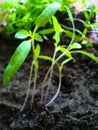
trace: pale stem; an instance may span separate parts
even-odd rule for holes
[[[60,91],[61,85],[61,78],[62,74],[60,70],[59,75],[59,83],[58,88],[56,93],[53,97],[49,102],[45,104],[46,107],[50,105],[57,97]]]
[[[23,110],[26,105],[26,103],[28,99],[30,89],[31,83],[33,81],[31,81],[33,69],[33,64],[31,64],[30,72],[29,77],[28,83],[27,92],[25,100],[21,109],[22,112]]]

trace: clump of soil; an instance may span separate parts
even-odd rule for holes
[[[4,88],[3,85],[3,76],[4,70],[12,54],[20,42],[15,40],[10,39],[10,37],[5,38],[3,35],[0,35],[1,42],[0,43],[0,99],[0,129],[3,130],[98,130],[98,63],[96,63],[87,57],[86,57],[82,55],[76,55],[74,56],[74,60],[65,65],[64,70],[63,68],[62,81],[61,90],[58,96],[54,102],[48,107],[45,107],[43,104],[39,103],[40,96],[40,92],[43,76],[45,75],[46,71],[48,68],[50,63],[46,61],[40,61],[40,68],[38,76],[37,88],[36,92],[35,101],[33,105],[32,109],[30,109],[30,103],[32,92],[32,86],[30,92],[29,99],[25,108],[23,111],[20,111],[24,101],[26,95],[27,87],[29,72],[30,67],[32,58],[32,54],[30,54],[19,71],[9,85],[8,88]],[[55,68],[53,75],[53,77],[51,89],[49,93],[49,99],[54,95],[57,89],[58,79],[58,73],[56,69]],[[53,53],[53,48],[52,44],[49,43],[45,43],[45,45],[42,45],[42,53],[46,53],[50,55]],[[90,52],[94,54],[98,57],[98,49],[95,45],[93,48],[86,48],[86,51]]]

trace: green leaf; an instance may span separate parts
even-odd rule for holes
[[[56,12],[61,6],[61,5],[59,2],[55,2],[51,4],[38,16],[38,17],[35,23],[36,23],[36,26],[39,27],[44,26],[49,20]]]
[[[72,58],[72,56],[69,50],[62,46],[59,46],[59,50],[63,53],[65,54],[65,56]]]
[[[31,12],[26,12],[26,14],[22,19],[23,22],[27,21],[29,19]]]
[[[98,12],[98,8],[95,8],[93,11],[97,13]]]
[[[28,31],[24,30],[21,30],[15,34],[15,38],[20,39],[24,39],[28,37],[29,35]]]
[[[81,44],[77,43],[73,43],[70,47],[70,50],[75,49],[81,49],[82,48]]]
[[[31,49],[31,41],[29,40],[27,41],[23,41],[17,48],[11,58],[8,65],[7,66],[5,70],[3,80],[5,88],[7,85],[8,87],[9,82],[14,76],[21,66],[26,58]]]
[[[49,56],[41,55],[37,58],[44,60],[47,60],[53,62],[53,58]],[[59,66],[58,62],[55,62],[55,63],[59,69],[60,64]]]
[[[74,59],[72,57],[70,58],[65,59],[67,60],[62,61],[61,66],[63,66],[70,61]]]
[[[91,27],[91,25],[97,27],[98,27],[98,22],[92,24],[88,27]]]
[[[54,29],[52,28],[47,28],[49,29],[44,29],[38,32],[40,34],[44,34],[42,35],[49,34],[50,34],[54,32]]]
[[[88,40],[84,40],[80,43],[83,45],[86,45],[88,42]]]
[[[52,57],[41,55],[38,57],[40,59],[52,61],[53,60]]]
[[[8,34],[14,32],[15,31],[14,27],[12,23],[10,23],[6,26],[5,30],[6,28],[6,33]]]
[[[66,9],[69,16],[70,21],[73,23],[74,20],[73,19],[72,13],[69,7],[65,5],[64,4],[65,9]]]
[[[11,16],[11,21],[14,25],[14,23],[16,19],[16,13],[13,13]]]
[[[57,19],[55,19],[57,18],[53,16],[52,19],[53,17],[53,22],[55,33],[54,37],[53,38],[55,39],[56,43],[59,43],[60,41],[61,28],[60,24],[59,24]]]
[[[98,62],[98,58],[94,55],[92,53],[84,52],[86,51],[77,50],[75,51],[70,51],[73,53],[80,53],[84,55],[85,55],[90,58],[96,62]]]
[[[43,42],[43,40],[41,36],[37,33],[35,33],[34,38],[36,41]]]

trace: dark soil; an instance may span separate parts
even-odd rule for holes
[[[43,104],[39,103],[40,95],[41,83],[42,85],[43,78],[50,64],[49,62],[44,61],[40,61],[40,66],[37,83],[37,88],[35,97],[35,101],[33,105],[32,109],[30,109],[30,104],[32,92],[32,86],[30,92],[29,99],[25,108],[23,111],[20,111],[24,101],[26,95],[29,72],[32,58],[32,55],[30,54],[19,71],[9,85],[8,88],[4,88],[3,85],[3,76],[4,70],[11,56],[16,48],[19,44],[19,41],[17,41],[11,37],[6,37],[1,34],[0,35],[0,130],[98,130],[98,63],[96,63],[90,59],[86,57],[79,54],[74,56],[74,60],[65,65],[64,70],[63,68],[62,81],[61,90],[58,96],[54,102],[48,107],[45,107]],[[49,93],[49,100],[54,95],[57,89],[58,81],[58,73],[56,69],[55,68],[53,75],[53,79],[51,85],[51,89]],[[51,42],[49,41],[51,43],[42,43],[42,53],[52,55],[53,51],[53,46]],[[86,51],[90,52],[94,54],[98,57],[98,49],[97,45],[92,48],[86,48]]]

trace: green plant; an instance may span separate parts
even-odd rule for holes
[[[33,27],[34,29],[35,22],[37,18],[44,9],[49,6],[49,4],[53,3],[54,2],[60,2],[61,4],[62,0],[35,0],[37,1],[31,0],[24,0],[24,2],[21,1],[23,0],[7,0],[1,4],[0,5],[0,9],[2,12],[0,15],[0,25],[3,25],[4,26],[4,30],[3,31],[7,34],[12,34],[20,30],[20,29],[24,29],[29,31],[30,29],[31,31]],[[68,6],[76,0],[63,0],[64,4],[68,5]]]
[[[37,16],[35,23],[34,30],[29,30],[23,29],[19,31],[15,34],[15,38],[22,39],[23,39],[23,41],[18,47],[12,56],[7,67],[6,68],[4,74],[4,79],[3,79],[5,88],[8,85],[10,81],[14,76],[21,66],[31,50],[32,50],[32,55],[33,57],[31,65],[29,79],[28,84],[28,88],[26,97],[25,101],[21,110],[23,110],[24,106],[25,106],[27,101],[30,88],[31,85],[32,73],[34,70],[34,76],[33,74],[34,80],[34,84],[32,92],[31,108],[34,101],[35,92],[37,81],[37,76],[39,67],[39,59],[43,60],[47,60],[51,62],[51,65],[48,70],[44,78],[42,86],[41,97],[41,102],[47,106],[54,101],[56,97],[57,97],[60,90],[61,85],[62,73],[63,68],[65,64],[74,59],[73,53],[80,53],[85,55],[89,57],[95,61],[98,62],[98,61],[97,57],[90,53],[84,51],[83,52],[82,47],[84,40],[86,45],[88,42],[88,40],[85,35],[87,33],[84,33],[84,34],[75,28],[74,19],[72,13],[70,9],[66,4],[58,2],[54,2],[50,4]],[[51,57],[47,55],[41,55],[41,47],[39,43],[35,44],[35,40],[38,42],[42,42],[43,40],[42,35],[46,35],[51,33],[55,35],[53,35],[54,43],[54,52],[52,57]],[[47,99],[49,92],[49,91],[51,84],[54,67],[57,67],[59,74],[59,79],[58,88],[56,93],[48,103],[47,104]],[[69,21],[71,22],[72,26],[73,27],[69,30],[62,28],[57,19],[54,15],[58,10],[62,11],[62,10],[67,12],[69,17]],[[68,45],[66,45],[66,43],[63,45],[60,44],[60,40],[61,34],[64,34],[70,37],[71,39]],[[47,81],[47,88],[46,93],[45,95],[44,90],[45,86],[44,85]],[[47,23],[51,25],[51,28],[45,28],[45,26]],[[79,36],[77,36],[76,32],[80,33],[79,34]],[[83,23],[85,24],[84,20]],[[39,28],[42,27],[42,29]],[[26,39],[28,38],[29,40]],[[44,26],[44,30],[43,28]],[[16,60],[17,58],[17,62]]]
[[[37,74],[39,65],[38,64],[38,58],[40,54],[40,46],[38,43],[36,47],[35,46],[34,40],[42,41],[42,39],[40,35],[36,32],[38,28],[45,25],[56,11],[60,8],[61,4],[56,2],[55,2],[51,4],[38,16],[38,17],[36,21],[35,27],[33,32],[29,31],[29,32],[25,30],[21,30],[17,33],[16,33],[15,37],[20,39],[24,39],[28,37],[30,37],[30,39],[23,42],[22,42],[16,50],[11,59],[5,71],[4,76],[4,86],[7,86],[9,82],[13,77],[20,67],[27,56],[27,54],[30,52],[31,48],[32,45],[33,58],[33,61],[32,62],[30,76],[28,84],[28,88],[30,88],[32,72],[33,66],[34,68],[34,85],[33,90],[32,101],[31,105],[33,103],[35,90],[36,86]],[[17,59],[17,62],[14,60]],[[51,60],[53,59],[51,58],[50,58]]]

